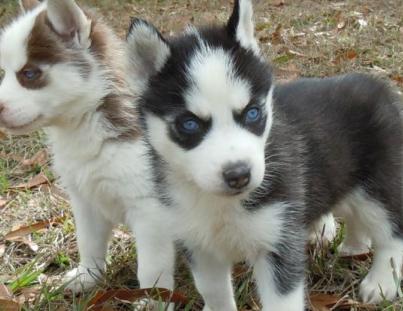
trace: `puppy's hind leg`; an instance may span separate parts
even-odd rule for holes
[[[371,240],[367,231],[367,227],[362,221],[360,216],[355,214],[355,210],[361,208],[367,208],[364,206],[353,206],[354,202],[345,202],[342,207],[335,211],[335,215],[343,218],[345,229],[345,237],[343,241],[338,248],[339,255],[344,256],[351,256],[368,253],[371,247]]]
[[[354,212],[359,221],[366,226],[366,231],[368,232],[373,243],[374,255],[371,268],[369,272],[360,285],[360,294],[364,302],[369,303],[380,303],[383,299],[392,300],[395,298],[400,286],[401,272],[403,253],[403,239],[399,229],[400,225],[396,225],[393,221],[402,221],[399,209],[395,210],[397,219],[392,219],[390,213],[394,210],[389,206],[381,203],[377,200],[370,196],[363,190],[359,189],[354,194],[356,201],[360,203],[355,205]]]

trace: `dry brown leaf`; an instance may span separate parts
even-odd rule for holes
[[[8,201],[4,199],[1,197],[0,198],[0,209],[4,208],[8,202]]]
[[[338,296],[334,295],[326,294],[314,294],[310,296],[310,301],[311,307],[313,311],[330,311],[332,307],[336,305],[342,298]]]
[[[275,30],[272,34],[271,37],[271,42],[274,44],[280,44],[284,42],[282,36],[281,32],[282,30],[282,25],[280,24],[278,24]]]
[[[32,158],[24,160],[20,163],[24,166],[33,166],[37,165],[42,166],[46,164],[48,160],[48,153],[46,149],[41,149],[43,150],[38,151]]]
[[[53,218],[49,220],[42,221],[31,225],[21,227],[8,233],[4,238],[6,240],[11,241],[15,241],[27,235],[40,230],[45,229],[55,224],[59,224],[63,222],[65,218],[64,216],[60,216],[60,217]]]
[[[340,256],[340,258],[345,259],[353,260],[358,261],[366,261],[368,259],[372,257],[372,253],[369,252],[367,253],[358,254],[354,255]]]
[[[14,300],[10,299],[1,299],[0,297],[0,310],[3,311],[17,311],[21,310],[21,308],[18,302]]]
[[[341,49],[336,52],[336,56],[334,60],[333,61],[334,64],[340,64],[341,61],[349,60],[353,60],[357,58],[358,56],[358,54],[356,50],[352,49]]]
[[[22,183],[10,188],[17,189],[31,189],[43,184],[49,184],[49,181],[45,174],[42,172],[40,172],[40,173],[31,178],[27,183]]]
[[[403,76],[397,75],[399,74],[395,74],[390,77],[390,78],[396,82],[401,86],[403,86]]]
[[[329,311],[337,309],[338,310],[350,310],[353,306],[357,306],[357,305],[361,306],[370,307],[371,306],[361,304],[357,301],[336,295],[320,293],[316,294],[311,294],[309,298],[311,306],[311,310],[316,311]]]
[[[12,299],[13,297],[10,290],[9,289],[6,285],[2,284],[0,284],[0,298],[5,299]]]
[[[87,310],[96,311],[100,311],[104,310],[103,307],[108,301],[115,299],[132,302],[152,297],[159,298],[166,302],[170,301],[176,304],[181,304],[185,305],[188,303],[188,299],[182,294],[177,292],[172,292],[166,289],[156,288],[149,288],[147,289],[122,289],[103,291],[99,291],[95,296],[90,302],[88,306]]]
[[[357,58],[358,55],[356,51],[352,49],[348,50],[347,50],[345,54],[346,58],[350,60],[352,60],[356,58]]]
[[[8,287],[3,284],[0,284],[0,310],[3,311],[16,311],[20,310],[20,304],[14,299],[12,294]]]
[[[0,140],[2,140],[6,138],[7,136],[4,132],[0,131]]]

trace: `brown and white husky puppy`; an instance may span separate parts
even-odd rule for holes
[[[107,244],[113,226],[118,223],[125,223],[135,232],[139,265],[138,277],[142,287],[174,287],[172,277],[174,250],[168,234],[164,232],[164,210],[152,192],[152,177],[149,173],[151,162],[139,125],[134,96],[130,92],[126,81],[125,46],[104,22],[93,14],[83,10],[72,0],[50,0],[42,2],[31,0],[21,2],[23,13],[0,32],[0,67],[3,73],[0,88],[0,127],[17,134],[26,133],[42,128],[46,130],[53,155],[55,171],[60,175],[61,181],[70,196],[76,224],[80,263],[76,269],[67,273],[66,280],[71,281],[69,287],[76,292],[93,286],[97,278],[104,269]]]

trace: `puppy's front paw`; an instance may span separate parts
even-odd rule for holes
[[[341,243],[338,248],[338,252],[340,256],[353,256],[363,254],[365,254],[369,252],[371,247],[371,240],[368,238],[363,237],[360,241],[356,240],[357,241],[350,241],[348,240]]]
[[[312,227],[310,231],[309,240],[312,245],[316,245],[320,246],[329,244],[333,241],[337,234],[337,228],[336,223],[332,214],[328,214],[319,219]]]
[[[392,300],[396,297],[399,284],[395,281],[391,271],[384,271],[384,273],[375,272],[371,270],[361,283],[360,286],[360,295],[364,303],[377,303],[381,302],[385,299]]]
[[[100,271],[96,269],[90,269],[80,266],[67,272],[63,279],[63,283],[67,283],[66,289],[76,294],[84,292],[94,288],[98,281],[101,275]]]

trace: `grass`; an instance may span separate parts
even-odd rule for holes
[[[350,0],[339,2],[323,0],[312,1],[308,0],[296,1],[286,0],[284,5],[276,5],[281,1],[269,0],[256,0],[256,30],[264,55],[274,63],[276,76],[280,80],[288,80],[303,76],[326,76],[353,71],[366,72],[388,78],[398,90],[403,91],[403,6],[400,1],[370,1]],[[57,187],[57,178],[52,186],[45,186],[31,190],[20,190],[12,187],[25,182],[41,171],[53,181],[50,161],[32,166],[22,166],[22,159],[29,159],[45,147],[46,139],[42,131],[33,134],[19,137],[6,137],[0,141],[0,199],[7,200],[7,206],[0,208],[0,249],[4,249],[4,253],[0,254],[0,283],[7,284],[18,298],[24,296],[23,310],[85,310],[94,292],[79,298],[65,295],[59,278],[78,262],[74,225],[69,203]],[[98,0],[83,0],[79,2],[97,8],[120,36],[124,36],[131,16],[136,16],[152,21],[166,35],[182,30],[189,22],[198,25],[225,21],[229,13],[230,1],[218,0],[120,0],[116,1]],[[338,257],[337,248],[342,239],[343,229],[331,245],[316,249],[310,249],[307,272],[308,288],[311,293],[325,293],[357,299],[357,289],[359,282],[367,272],[371,259],[361,260],[342,259]],[[136,288],[138,284],[135,274],[136,268],[135,242],[125,227],[119,227],[114,233],[107,259],[108,269],[100,288]],[[235,268],[234,276],[238,306],[243,310],[258,310],[251,274],[242,264]],[[32,234],[25,240],[7,242],[1,239],[14,228],[61,215],[65,216],[61,224]],[[186,294],[190,302],[183,310],[201,310],[202,302],[195,290],[184,260],[180,259],[176,275],[178,290]],[[17,13],[16,1],[2,0],[0,10],[0,25],[5,25]],[[403,298],[394,302],[385,301],[377,307],[360,305],[352,306],[350,310],[403,310]],[[113,306],[113,310],[131,310],[134,308],[122,300]]]

